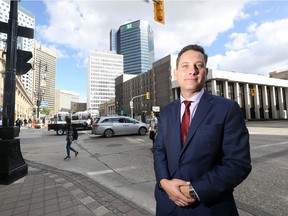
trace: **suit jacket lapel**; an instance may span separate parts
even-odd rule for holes
[[[180,125],[180,110],[181,108],[180,99],[174,101],[169,111],[168,117],[172,119],[169,121],[171,125],[166,125],[171,128],[172,133],[170,134],[170,138],[168,142],[169,146],[168,147],[169,151],[173,151],[172,153],[170,152],[173,158],[169,166],[170,166],[170,175],[173,176],[179,166],[179,161],[181,154],[182,149],[181,144]]]
[[[180,99],[179,99],[175,101],[175,106],[172,110],[172,112],[176,112],[175,113],[171,115],[173,119],[172,121],[175,125],[171,126],[174,128],[176,128],[176,132],[175,130],[176,136],[174,137],[175,139],[175,143],[180,143],[180,144],[176,146],[177,155],[181,156],[180,155],[182,149],[181,146],[181,135],[180,128],[181,123],[180,119],[181,107]]]
[[[191,122],[189,130],[187,136],[186,141],[184,145],[183,150],[187,147],[187,144],[189,144],[196,130],[200,125],[206,115],[212,106],[213,104],[211,98],[212,100],[212,96],[209,93],[205,91],[198,105],[197,109],[193,118]]]

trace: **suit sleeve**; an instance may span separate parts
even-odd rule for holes
[[[165,117],[166,119],[166,113],[164,108],[161,113],[161,117],[159,118],[158,119],[158,126],[156,139],[153,145],[154,168],[157,183],[159,184],[160,180],[164,178],[169,179],[170,179],[170,177],[167,165],[167,160],[164,142],[164,127],[166,124],[167,123]]]
[[[209,202],[215,198],[218,197],[227,192],[231,193],[235,187],[241,183],[248,175],[252,169],[251,164],[249,141],[249,134],[240,108],[236,102],[232,102],[229,109],[227,113],[226,119],[224,121],[222,139],[222,155],[219,163],[213,168],[208,172],[192,182],[193,186],[200,198],[201,202]]]

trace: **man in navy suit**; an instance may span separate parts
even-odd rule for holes
[[[210,94],[203,89],[208,71],[206,67],[208,56],[200,45],[188,45],[179,52],[174,75],[181,89],[180,98],[163,108],[159,119],[157,135],[153,148],[155,174],[157,183],[155,188],[156,210],[156,216],[166,216],[170,215],[177,216],[237,216],[238,214],[233,195],[234,188],[238,185],[248,176],[252,169],[251,164],[249,141],[249,134],[239,105],[234,101]],[[188,135],[181,134],[182,126],[188,120]]]

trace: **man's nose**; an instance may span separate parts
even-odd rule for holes
[[[198,75],[199,74],[199,70],[195,64],[194,66],[190,68],[189,73],[189,74]]]

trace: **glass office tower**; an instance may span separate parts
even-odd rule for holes
[[[146,72],[151,69],[154,61],[154,35],[152,30],[148,22],[141,20],[130,22],[123,25],[116,31],[113,28],[110,32],[110,50],[123,55],[124,67],[124,74],[138,74]]]

